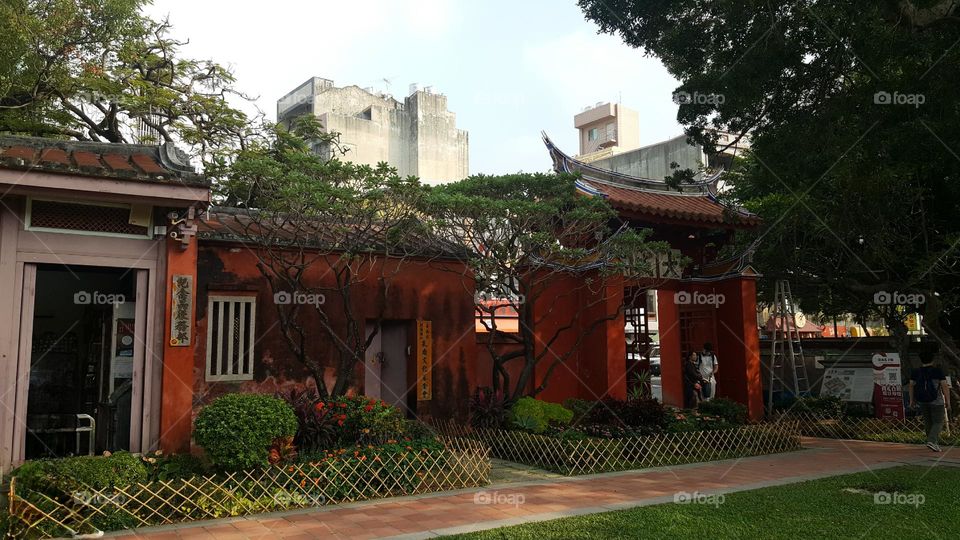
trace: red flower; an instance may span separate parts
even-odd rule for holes
[[[315,410],[319,412],[320,411],[324,408],[325,404],[322,402],[318,402],[315,406]]]
[[[339,426],[343,426],[344,425],[344,421],[342,420],[338,420],[338,422],[337,422]]]
[[[371,412],[373,409],[373,405],[368,405],[365,407],[365,411],[367,412]]]

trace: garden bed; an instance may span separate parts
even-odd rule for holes
[[[814,437],[885,442],[922,444],[927,440],[921,417],[909,417],[901,420],[858,417],[839,415],[831,415],[806,411],[800,412],[793,411],[776,416],[772,423],[787,422],[795,423],[801,435]],[[950,445],[960,445],[960,426],[952,425],[949,434],[945,428],[941,434],[940,443]]]
[[[38,491],[18,488],[14,477],[10,492],[11,533],[20,538],[42,538],[227,517],[374,499],[482,486],[487,484],[490,470],[489,449],[475,441],[442,439],[444,446],[438,450],[412,448],[407,453],[379,452],[374,448],[351,451],[346,456],[224,473],[152,481],[102,488],[74,485],[65,496],[54,496]]]
[[[783,423],[754,425],[725,429],[693,431],[607,439],[593,437],[573,440],[515,430],[473,428],[452,424],[444,424],[436,427],[446,435],[476,440],[489,445],[493,457],[539,467],[566,475],[576,475],[654,467],[735,458],[791,451],[799,448],[800,442],[795,423]]]

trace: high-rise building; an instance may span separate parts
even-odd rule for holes
[[[431,87],[420,88],[411,84],[409,95],[401,102],[386,94],[356,86],[336,87],[331,80],[313,77],[280,99],[277,104],[278,123],[289,125],[294,118],[307,114],[313,114],[318,118],[325,131],[340,133],[340,147],[347,151],[342,160],[374,166],[381,162],[386,162],[397,169],[401,176],[418,176],[424,183],[436,184],[464,179],[469,173],[468,132],[456,127],[456,115],[448,110],[446,96],[432,91]],[[326,155],[332,155],[332,148],[318,144],[315,150]]]

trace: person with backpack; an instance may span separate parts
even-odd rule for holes
[[[924,423],[927,441],[926,446],[936,452],[942,451],[938,445],[940,433],[944,426],[946,414],[945,409],[949,407],[949,388],[946,377],[941,369],[933,365],[934,359],[932,352],[926,351],[921,354],[921,367],[913,370],[911,374],[909,386],[909,400],[911,408],[919,407]]]
[[[701,378],[703,380],[702,387],[703,401],[707,401],[714,397],[716,376],[718,372],[718,360],[716,355],[712,349],[712,345],[709,341],[703,344],[703,350],[699,355],[698,366]]]

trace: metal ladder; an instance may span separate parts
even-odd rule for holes
[[[791,389],[795,398],[810,394],[810,388],[799,330],[796,321],[796,310],[788,280],[778,280],[775,284],[774,304],[771,314],[774,324],[769,370],[768,399],[768,409],[773,410],[773,398],[775,391]],[[788,387],[786,379],[788,375],[793,388]]]

